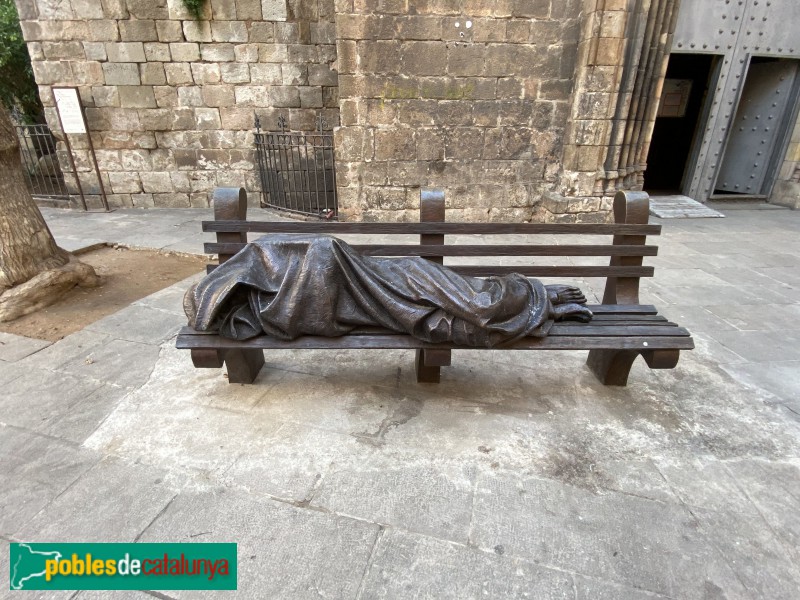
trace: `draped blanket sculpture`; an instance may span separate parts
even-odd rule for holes
[[[428,342],[452,342],[458,345],[490,347],[526,336],[545,336],[554,320],[570,318],[587,322],[592,316],[579,289],[567,286],[546,286],[537,280],[514,274],[502,277],[476,278],[462,276],[443,266],[419,257],[379,258],[362,256],[341,240],[327,235],[296,235],[284,234],[265,237],[251,243],[189,290],[184,298],[184,307],[191,326],[198,331],[218,331],[221,336],[241,340],[264,334],[287,340],[303,335],[342,336],[359,326],[377,326],[408,334]]]

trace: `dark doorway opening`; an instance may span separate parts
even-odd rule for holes
[[[659,110],[655,123],[644,176],[644,189],[652,193],[680,194],[684,175],[691,152],[693,141],[698,132],[711,77],[717,56],[701,54],[670,54]]]

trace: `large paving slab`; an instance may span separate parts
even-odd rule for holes
[[[286,422],[267,440],[263,440],[247,452],[241,453],[232,465],[225,472],[223,479],[227,485],[236,486],[284,500],[308,503],[325,476],[338,471],[340,465],[349,465],[355,458],[368,460],[380,451],[374,447],[363,443],[356,437],[307,425]],[[352,514],[353,510],[348,506],[343,514]]]
[[[800,465],[786,462],[770,462],[759,460],[742,460],[727,463],[728,470],[756,507],[769,528],[787,552],[787,558],[797,567],[800,563],[800,520],[796,518],[800,509]]]
[[[10,362],[14,362],[37,352],[50,345],[50,342],[25,337],[18,335],[0,332],[0,361]]]
[[[61,366],[60,370],[66,373],[85,378],[89,378],[122,387],[135,387],[143,385],[149,378],[159,355],[159,346],[108,337],[106,342],[94,347],[85,356],[79,355],[72,358]]]
[[[34,542],[136,542],[142,533],[176,496],[180,484],[165,476],[163,471],[142,465],[133,465],[112,457],[107,457],[84,473],[70,486],[53,500],[15,533],[17,539]]]
[[[485,476],[479,480],[476,492],[472,539],[477,546],[544,565],[605,579],[672,597],[705,599],[705,591],[710,587],[722,590],[728,597],[747,597],[730,567],[698,530],[698,524],[692,514],[682,507],[615,492],[596,494],[552,481],[499,473]]]
[[[735,377],[755,387],[763,389],[775,395],[779,402],[784,402],[800,415],[800,376],[800,361],[777,361],[777,362],[730,365],[724,368]]]
[[[173,542],[236,542],[238,546],[238,590],[242,596],[254,598],[355,598],[380,529],[378,525],[301,508],[243,492],[215,488],[210,490],[182,492],[148,528],[141,537],[142,542],[168,541]],[[170,591],[169,595],[179,598],[216,598],[219,592],[192,592]]]
[[[115,338],[145,344],[159,344],[176,334],[182,320],[175,319],[175,312],[153,307],[153,305],[133,304],[115,313],[88,325],[87,330],[106,334]]]
[[[657,195],[650,198],[650,214],[659,217],[669,219],[694,218],[723,218],[725,215],[705,204],[703,204],[687,196],[681,195]]]
[[[106,417],[118,400],[126,394],[127,390],[117,385],[66,373],[56,373],[42,369],[26,369],[25,375],[4,384],[0,404],[4,423],[14,426],[80,443],[84,441]]]
[[[532,563],[502,557],[496,553],[477,550],[466,546],[428,537],[395,530],[387,530],[382,532],[366,575],[360,597],[364,599],[425,598],[457,599],[468,598],[539,598],[544,600],[573,598],[575,594],[573,577],[569,573],[541,567]]]
[[[772,330],[718,331],[712,334],[714,338],[726,347],[754,363],[800,360],[800,324],[795,321],[785,322],[785,327],[776,335]]]
[[[324,478],[311,501],[311,506],[319,506],[335,512],[382,524],[395,526],[445,539],[467,542],[472,514],[475,470],[469,466],[446,464],[441,461],[411,462],[375,460],[369,462],[338,469]]]
[[[72,484],[102,457],[98,454],[73,444],[39,435],[3,424],[0,428],[0,535],[8,537],[13,535],[49,503]]]
[[[176,471],[185,470],[222,473],[249,449],[256,448],[280,427],[281,423],[274,420],[255,421],[244,409],[258,401],[266,391],[260,386],[230,386],[217,370],[202,371],[193,369],[188,353],[176,351],[170,342],[161,350],[161,354],[143,386],[123,399],[95,433],[84,444],[90,448],[126,457],[130,460]],[[211,404],[218,395],[229,395],[240,407],[217,408]],[[187,380],[187,372],[194,375]]]
[[[85,329],[70,335],[17,362],[22,369],[43,369],[55,371],[67,363],[77,359],[88,360],[97,348],[113,339],[106,334],[98,333]]]
[[[202,272],[189,277],[175,285],[170,286],[134,302],[133,306],[144,306],[176,314],[181,318],[177,322],[183,324],[185,314],[183,308],[183,299],[186,289],[191,285],[202,279],[203,274]]]
[[[695,509],[693,513],[700,524],[701,530],[713,543],[724,560],[735,569],[736,578],[747,590],[753,598],[768,598],[791,600],[795,599],[800,588],[800,570],[798,570],[797,551],[796,547],[790,547],[777,538],[774,532],[761,521],[750,516],[727,512],[722,513],[703,509]]]

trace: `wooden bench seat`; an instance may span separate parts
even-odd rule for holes
[[[444,194],[438,190],[421,191],[420,223],[268,222],[246,220],[246,197],[244,189],[218,188],[214,195],[215,221],[203,222],[203,231],[217,233],[217,243],[205,243],[205,252],[219,255],[220,265],[245,246],[247,233],[325,233],[335,235],[364,234],[391,236],[419,235],[420,244],[350,244],[366,256],[420,256],[443,264],[444,257],[536,257],[525,265],[456,265],[450,267],[464,275],[483,276],[519,273],[530,277],[568,279],[591,277],[606,277],[603,305],[588,305],[595,315],[590,323],[557,322],[545,338],[529,337],[495,349],[532,350],[589,350],[588,365],[605,385],[625,385],[634,360],[641,355],[651,368],[675,368],[681,351],[695,347],[688,331],[658,314],[655,306],[639,304],[639,278],[653,276],[654,268],[642,265],[643,257],[656,255],[658,247],[644,243],[647,235],[659,235],[661,226],[648,224],[649,200],[645,192],[618,192],[614,200],[615,224],[444,223]],[[478,348],[426,343],[407,335],[372,327],[356,329],[342,337],[305,336],[288,342],[264,335],[241,342],[184,327],[178,335],[177,348],[190,349],[194,365],[199,368],[219,368],[226,364],[230,383],[252,383],[264,363],[263,350],[281,349],[416,349],[416,373],[419,382],[439,382],[441,367],[450,365],[452,349],[482,350]],[[611,236],[611,243],[560,244],[445,244],[445,235],[476,236],[481,241],[490,241],[491,236],[513,234],[531,236]],[[607,265],[547,264],[562,257],[610,257]]]

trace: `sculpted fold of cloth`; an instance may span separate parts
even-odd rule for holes
[[[268,235],[249,244],[189,290],[183,301],[190,326],[199,331],[217,331],[222,336],[242,341],[263,334],[289,340],[305,335],[340,336],[359,326],[376,326],[411,335],[428,343],[451,342],[462,346],[493,347],[527,336],[546,336],[554,321],[564,319],[589,321],[592,316],[579,289],[571,286],[546,286],[539,281],[515,274],[499,277],[477,278],[462,276],[448,268],[419,257],[382,258],[362,256],[341,240],[327,235]]]

